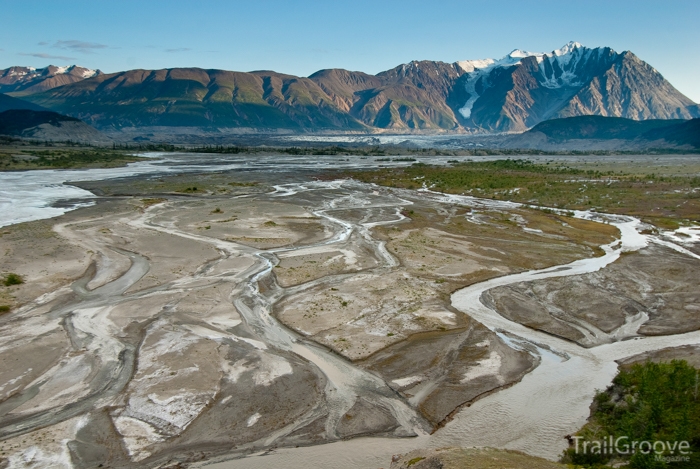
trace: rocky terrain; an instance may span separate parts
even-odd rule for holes
[[[176,198],[166,203],[148,199],[113,199],[63,217],[56,225],[42,221],[6,227],[0,240],[5,252],[1,269],[17,273],[25,283],[2,290],[3,299],[12,309],[1,318],[10,337],[4,350],[3,450],[10,461],[71,461],[75,467],[89,467],[98,460],[120,468],[137,460],[149,465],[170,460],[192,461],[238,447],[243,454],[257,447],[315,443],[364,434],[403,436],[436,427],[459,407],[518,380],[537,363],[529,353],[509,348],[497,335],[449,307],[449,291],[474,279],[591,255],[590,247],[561,238],[540,251],[537,240],[543,235],[503,230],[501,214],[485,206],[479,217],[486,225],[471,233],[462,211],[427,200],[410,202],[384,191],[360,195],[354,188],[323,184],[283,198],[285,191],[245,198]],[[517,219],[550,230],[560,225],[557,219],[525,211]],[[515,241],[532,245],[531,253],[514,257],[502,251]],[[283,326],[262,325],[275,319],[258,309],[265,308],[294,330],[291,343]],[[72,434],[68,447],[41,442]],[[610,237],[595,229],[589,233],[592,246]],[[398,210],[411,203],[413,219],[404,218]],[[487,232],[497,236],[490,243],[473,244]],[[46,350],[28,361],[20,358],[30,350]],[[259,187],[243,184],[236,190],[256,194]],[[432,267],[446,257],[454,259],[441,270]],[[24,451],[28,441],[41,451],[32,455]],[[358,367],[337,373],[353,361]],[[338,362],[327,362],[333,356],[346,358]],[[436,243],[448,235],[450,244]],[[252,275],[254,283],[241,282]]]

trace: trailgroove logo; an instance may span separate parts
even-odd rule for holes
[[[602,440],[586,441],[580,436],[574,436],[570,438],[576,454],[585,454],[619,456],[627,456],[637,454],[655,454],[655,459],[666,463],[677,462],[689,462],[690,446],[688,441],[644,441],[631,440],[626,436],[622,436],[615,438],[611,436]]]

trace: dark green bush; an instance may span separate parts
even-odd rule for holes
[[[628,441],[673,442],[687,441],[690,445],[689,461],[675,461],[669,464],[662,460],[658,460],[653,451],[649,454],[619,455],[615,456],[629,461],[629,467],[635,469],[667,468],[700,468],[700,426],[700,372],[683,360],[674,360],[669,363],[652,363],[636,364],[619,372],[610,388],[597,394],[594,400],[592,415],[587,425],[577,433],[580,446],[585,441],[602,441],[609,437],[627,437]],[[603,465],[612,461],[612,455],[581,454],[571,447],[563,456],[562,461],[591,468],[608,467]],[[661,456],[674,456],[670,451]]]
[[[6,286],[8,286],[19,285],[24,283],[24,281],[20,275],[14,273],[10,273],[10,275],[9,273],[5,279],[4,284]]]

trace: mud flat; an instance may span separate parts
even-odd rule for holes
[[[623,256],[605,269],[590,274],[522,283],[496,288],[485,293],[484,300],[509,319],[568,339],[588,347],[627,338],[631,334],[648,335],[671,335],[700,329],[700,263],[694,257],[657,244],[653,244],[646,248]],[[636,326],[625,331],[620,329],[628,322],[636,322]]]
[[[50,466],[55,467],[154,467],[218,463],[218,467],[329,467],[389,466],[392,454],[424,447],[493,446],[531,452],[551,459],[559,455],[564,436],[584,417],[593,392],[611,379],[618,360],[667,347],[683,347],[700,343],[693,316],[694,296],[672,302],[666,290],[692,295],[697,261],[690,249],[673,243],[672,237],[647,233],[635,219],[525,208],[517,204],[417,191],[388,189],[347,180],[286,182],[235,180],[219,174],[197,177],[197,192],[170,191],[159,178],[139,181],[136,193],[92,183],[91,189],[107,195],[95,204],[55,218],[4,227],[0,243],[3,271],[21,274],[24,284],[0,288],[10,308],[0,318],[4,340],[0,352],[0,458],[12,467]],[[591,288],[604,282],[597,305],[611,305],[609,316],[574,310],[556,294],[564,289]],[[513,298],[528,298],[533,284],[541,285],[533,310],[542,309],[536,329],[509,309]],[[582,329],[584,320],[591,337],[600,330],[612,338],[590,343],[565,334]],[[663,257],[668,275],[656,280],[650,266]],[[631,310],[613,298],[622,291],[642,309]],[[551,316],[551,307],[570,310],[569,316]],[[171,184],[192,188],[195,183],[177,180]],[[563,331],[546,326],[558,322]]]
[[[468,449],[458,448],[445,448],[437,450],[416,450],[407,454],[393,457],[390,469],[525,469],[535,468],[542,469],[563,469],[567,466],[513,451],[500,451],[489,448],[472,448]]]

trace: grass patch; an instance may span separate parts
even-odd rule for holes
[[[140,200],[144,208],[147,208],[153,205],[155,205],[166,201],[168,199],[162,198],[145,198]]]
[[[0,170],[64,169],[73,168],[106,168],[124,166],[129,163],[143,160],[143,158],[134,155],[130,152],[94,147],[85,147],[57,146],[50,149],[35,147],[0,146]]]
[[[84,181],[74,182],[73,185],[106,196],[123,196],[127,195],[145,198],[160,198],[165,194],[182,193],[202,196],[206,194],[216,196],[232,194],[257,193],[271,190],[267,187],[258,183],[238,183],[231,180],[231,174],[213,173],[205,173],[195,174],[190,173],[175,175],[163,175],[159,177],[148,178],[136,177],[97,181]]]
[[[233,187],[251,187],[259,185],[259,183],[257,182],[230,182],[227,184]]]
[[[9,312],[11,309],[12,308],[8,305],[0,305],[0,314],[3,314]]]
[[[424,186],[440,192],[469,195],[484,198],[514,201],[529,204],[569,210],[583,210],[592,209],[613,213],[623,213],[647,218],[651,223],[669,225],[669,220],[687,220],[700,222],[700,177],[662,176],[654,174],[638,174],[575,168],[569,167],[562,163],[548,164],[536,164],[526,160],[506,160],[460,163],[450,167],[424,165],[419,163],[405,168],[384,168],[377,170],[352,172],[347,175],[364,182],[409,189],[418,189]]]
[[[24,283],[24,281],[20,275],[13,273],[9,273],[6,277],[3,283],[4,283],[5,286],[10,286],[19,285]]]

